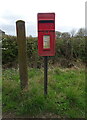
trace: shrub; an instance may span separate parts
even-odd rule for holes
[[[54,64],[59,62],[62,66],[68,67],[72,62],[74,60],[81,59],[84,63],[86,55],[85,48],[85,41],[84,37],[82,37],[76,36],[78,37],[73,37],[66,39],[61,38],[57,38],[56,43],[56,55],[51,57],[49,55],[48,59],[49,57],[49,63]],[[13,66],[16,63],[18,63],[18,47],[17,43],[16,38],[15,36],[5,36],[2,41],[2,49],[3,47],[2,56],[2,61],[3,65],[11,64],[9,65]],[[37,68],[41,68],[43,65],[43,57],[39,56],[38,53],[38,46],[37,37],[33,38],[34,37],[27,37],[27,54],[28,66]]]

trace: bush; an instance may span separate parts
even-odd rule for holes
[[[16,61],[18,56],[18,48],[16,40],[16,37],[12,36],[8,36],[6,35],[2,40],[2,62],[3,66],[5,64],[10,64]]]
[[[67,39],[61,38],[57,38],[56,43],[56,55],[52,57],[48,57],[49,59],[49,63],[54,64],[58,63],[59,61],[61,64],[63,66],[68,67],[70,63],[74,60],[81,59],[84,63],[86,54],[85,51],[85,38],[83,37],[79,37],[79,36],[77,37],[72,37]],[[18,47],[17,43],[16,38],[15,36],[5,36],[2,41],[2,49],[3,47],[2,56],[2,61],[3,65],[8,65],[8,64],[12,66],[16,63],[17,65],[18,61]],[[43,57],[39,56],[38,55],[38,47],[37,38],[29,37],[27,37],[27,52],[28,66],[37,68],[41,68],[43,65]],[[66,65],[62,63],[64,63],[64,62],[61,63],[61,61],[67,61],[65,63],[67,63]]]

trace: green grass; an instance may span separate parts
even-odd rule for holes
[[[35,69],[33,68],[28,70],[29,86],[28,91],[23,92],[20,88],[20,82],[19,77],[18,70],[12,69],[3,70],[3,77],[2,75],[3,83],[2,81],[3,87],[3,92],[2,96],[3,106],[3,113],[7,112],[11,112],[16,114],[18,116],[27,116],[25,115],[33,116],[42,115],[46,113],[51,113],[57,115],[61,117],[76,118],[84,118],[85,116],[85,74],[84,69],[64,69],[55,67],[57,68],[48,69],[48,93],[47,97],[44,97],[44,90],[43,83],[44,83],[43,79],[44,75],[43,69]]]

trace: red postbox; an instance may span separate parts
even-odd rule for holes
[[[54,56],[55,54],[55,13],[38,13],[38,54],[41,56]]]

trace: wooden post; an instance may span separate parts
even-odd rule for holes
[[[26,52],[26,44],[25,29],[25,22],[21,20],[20,20],[16,22],[16,26],[17,36],[18,50],[18,54],[19,64],[19,69],[20,79],[21,89],[24,89],[28,87],[28,79],[27,64],[27,59],[26,55],[27,57]]]
[[[48,79],[47,75],[48,71],[48,61],[47,56],[44,56],[44,95],[47,95],[47,85]]]

